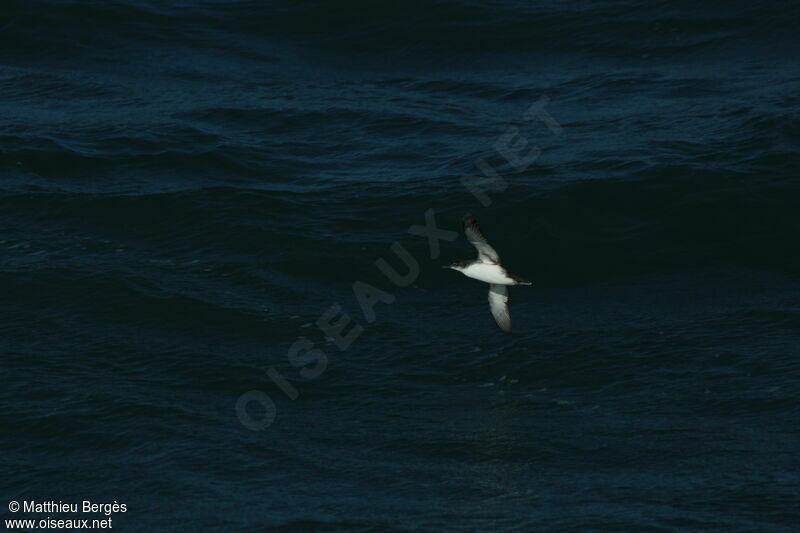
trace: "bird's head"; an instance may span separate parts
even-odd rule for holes
[[[464,270],[471,261],[467,260],[463,260],[461,261],[457,261],[449,265],[443,265],[442,268],[447,269],[451,269],[459,271]]]

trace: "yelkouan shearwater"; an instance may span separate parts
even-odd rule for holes
[[[508,285],[532,285],[531,282],[519,276],[509,273],[501,266],[499,256],[481,232],[475,218],[468,214],[463,219],[464,232],[467,239],[478,250],[478,259],[457,261],[450,265],[441,267],[456,270],[471,278],[491,284],[490,285],[488,298],[492,315],[500,328],[507,334],[511,334],[511,321],[508,306]]]

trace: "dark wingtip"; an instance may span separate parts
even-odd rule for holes
[[[468,213],[464,215],[463,220],[463,226],[465,229],[472,226],[477,227],[477,220],[470,214]]]

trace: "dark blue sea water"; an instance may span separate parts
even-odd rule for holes
[[[105,513],[8,511],[9,502],[125,503],[127,510],[110,514],[115,531],[430,531],[674,531],[791,532],[800,530],[800,183],[800,6],[795,2],[544,2],[540,1],[274,2],[206,0],[7,0],[0,15],[0,410],[3,519],[100,519]],[[472,212],[510,270],[535,282],[510,290],[514,335],[504,336],[488,313],[486,286],[440,266],[475,255],[465,238],[432,241],[418,230],[430,215],[439,232],[459,232],[463,213]],[[407,260],[419,267],[398,287],[375,264],[381,259],[405,277]],[[463,183],[483,172],[483,203]]]

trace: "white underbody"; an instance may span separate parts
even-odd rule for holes
[[[517,281],[509,277],[505,269],[501,266],[497,264],[485,263],[481,262],[476,262],[458,271],[471,278],[491,284],[508,285],[518,285]]]

